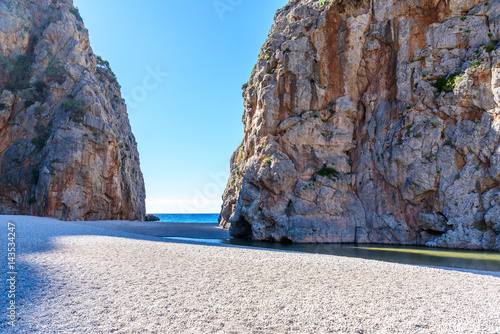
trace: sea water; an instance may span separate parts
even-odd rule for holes
[[[218,223],[219,214],[156,214],[154,215],[160,218],[160,222],[175,223],[205,223],[209,224],[214,223]]]

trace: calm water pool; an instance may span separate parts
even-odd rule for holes
[[[389,245],[317,244],[286,244],[254,241],[243,239],[206,239],[184,238],[167,238],[178,242],[199,243],[214,245],[227,245],[260,248],[282,251],[287,251],[333,255],[377,260],[398,263],[453,268],[457,269],[491,271],[500,273],[500,253],[475,251],[461,251],[421,247],[395,246]],[[162,222],[181,223],[197,223],[212,224],[214,228],[218,228],[217,222],[218,214],[157,214]]]
[[[183,242],[187,242],[202,243],[214,245],[228,245],[268,249],[272,250],[322,254],[361,258],[397,263],[451,268],[458,269],[488,271],[496,272],[500,273],[500,253],[476,251],[461,251],[421,247],[378,245],[358,245],[346,244],[342,245],[334,244],[285,244],[266,242],[262,242],[240,239],[203,239],[181,238],[166,238]]]

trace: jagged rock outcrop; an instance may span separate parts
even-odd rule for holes
[[[275,15],[275,21],[249,82],[244,87],[244,140],[231,159],[231,176],[225,193],[220,223],[235,236],[248,236],[260,240],[289,240],[294,242],[375,243],[418,245],[472,249],[500,250],[500,52],[497,48],[500,36],[500,1],[444,0],[302,0],[292,1]]]
[[[145,221],[150,222],[155,222],[160,221],[160,218],[156,216],[151,214],[147,214],[145,218]]]
[[[143,220],[145,215],[145,193],[143,177],[140,168],[136,141],[131,131],[125,104],[120,93],[120,87],[108,63],[95,55],[90,46],[88,33],[78,11],[74,8],[71,0],[1,0],[0,8],[0,214],[27,214],[54,217],[67,220],[127,219],[132,220]]]

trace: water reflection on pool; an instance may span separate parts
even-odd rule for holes
[[[242,239],[203,239],[181,238],[166,238],[183,242],[187,242],[238,246],[270,249],[274,250],[333,255],[376,260],[398,263],[442,267],[471,270],[489,271],[500,272],[500,253],[476,251],[461,251],[420,247],[384,245],[322,244],[288,244],[254,241]]]

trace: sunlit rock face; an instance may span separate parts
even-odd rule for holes
[[[500,36],[500,1],[456,0],[373,0],[293,1],[276,13],[275,21],[249,81],[244,87],[244,140],[231,159],[231,176],[225,192],[220,224],[236,236],[265,240],[289,241],[303,243],[381,243],[475,249],[500,250],[500,52],[497,41]]]
[[[78,12],[70,0],[1,0],[0,8],[0,214],[27,214],[54,217],[67,220],[123,219],[134,220],[143,220],[145,211],[145,193],[143,177],[140,169],[137,145],[129,124],[126,107],[120,93],[120,87],[108,64],[93,53],[90,46],[88,33]]]

